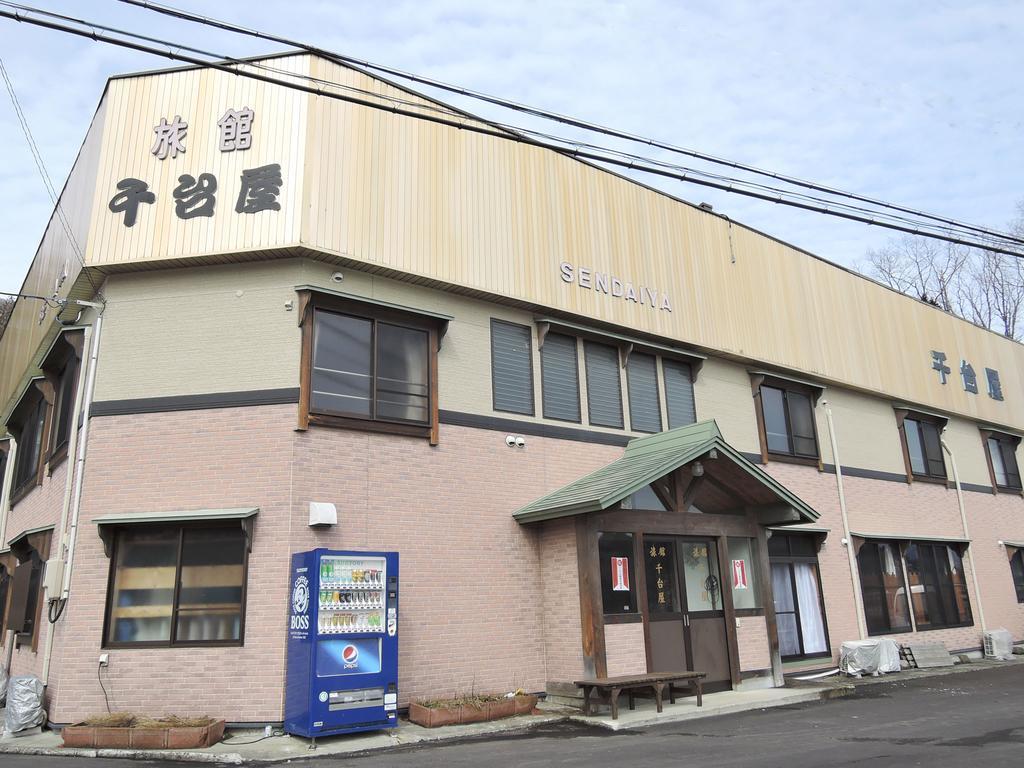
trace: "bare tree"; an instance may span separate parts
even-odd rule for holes
[[[0,337],[2,337],[13,310],[16,299],[13,297],[0,296]]]
[[[889,287],[933,304],[948,312],[955,314],[1015,340],[1020,340],[1024,331],[1024,252],[1018,257],[955,245],[913,236],[903,236],[876,250],[869,250],[866,271]],[[1017,215],[1008,228],[1015,234],[1024,238],[1024,200],[1017,205]]]

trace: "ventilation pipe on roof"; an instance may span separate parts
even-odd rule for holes
[[[860,582],[849,525],[841,462],[831,409],[827,400],[822,400],[827,422],[836,475],[837,489],[843,526],[844,537],[843,542],[847,550],[851,579],[854,593],[859,635],[862,640],[867,638],[866,621],[864,615],[863,601]]]
[[[970,541],[969,531],[962,490],[955,457],[944,438],[940,434],[940,443],[943,449],[949,457],[950,461],[961,519],[964,538]],[[969,561],[971,579],[978,605],[978,614],[983,634],[987,628],[976,572],[974,553],[972,550],[969,554]]]

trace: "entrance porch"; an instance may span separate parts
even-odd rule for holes
[[[514,516],[521,524],[541,526],[541,550],[575,555],[575,573],[564,572],[573,564],[546,565],[547,570],[561,570],[565,578],[544,579],[544,600],[549,622],[546,632],[562,632],[577,641],[571,628],[578,615],[579,635],[575,654],[555,654],[562,666],[548,669],[552,681],[688,670],[706,673],[705,691],[783,685],[782,663],[768,551],[769,528],[815,522],[818,513],[724,441],[714,421],[708,421],[630,441],[622,458],[520,509]],[[567,605],[566,581],[576,584],[578,614]]]

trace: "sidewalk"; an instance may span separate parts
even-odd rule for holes
[[[559,724],[568,722],[618,731],[792,705],[846,696],[862,685],[908,682],[914,679],[964,673],[1000,666],[1024,664],[1024,656],[1010,661],[978,661],[947,668],[912,670],[877,677],[851,678],[839,675],[811,682],[791,681],[791,687],[705,694],[703,707],[698,708],[692,697],[678,699],[675,704],[665,703],[661,714],[657,713],[653,700],[639,699],[634,712],[622,705],[618,720],[613,721],[605,708],[597,716],[585,717],[576,710],[551,707],[540,713],[484,723],[428,729],[403,721],[398,728],[387,731],[319,738],[316,750],[310,750],[308,740],[286,736],[264,737],[262,731],[231,730],[224,741],[208,749],[183,751],[63,749],[59,733],[46,730],[39,734],[16,738],[0,739],[0,753],[140,759],[225,764],[261,764],[313,757],[347,756],[424,744],[478,739],[527,731],[543,726],[557,729]]]

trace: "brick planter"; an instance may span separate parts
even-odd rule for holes
[[[522,695],[513,698],[483,703],[479,706],[469,705],[457,705],[449,707],[426,707],[414,702],[410,704],[409,717],[411,722],[429,728],[494,720],[521,714],[530,714],[537,703],[537,696]]]
[[[107,727],[78,724],[65,727],[61,732],[64,747],[104,749],[193,749],[209,747],[223,739],[225,720],[218,720],[206,726],[187,727],[177,726],[134,728],[136,727]]]

